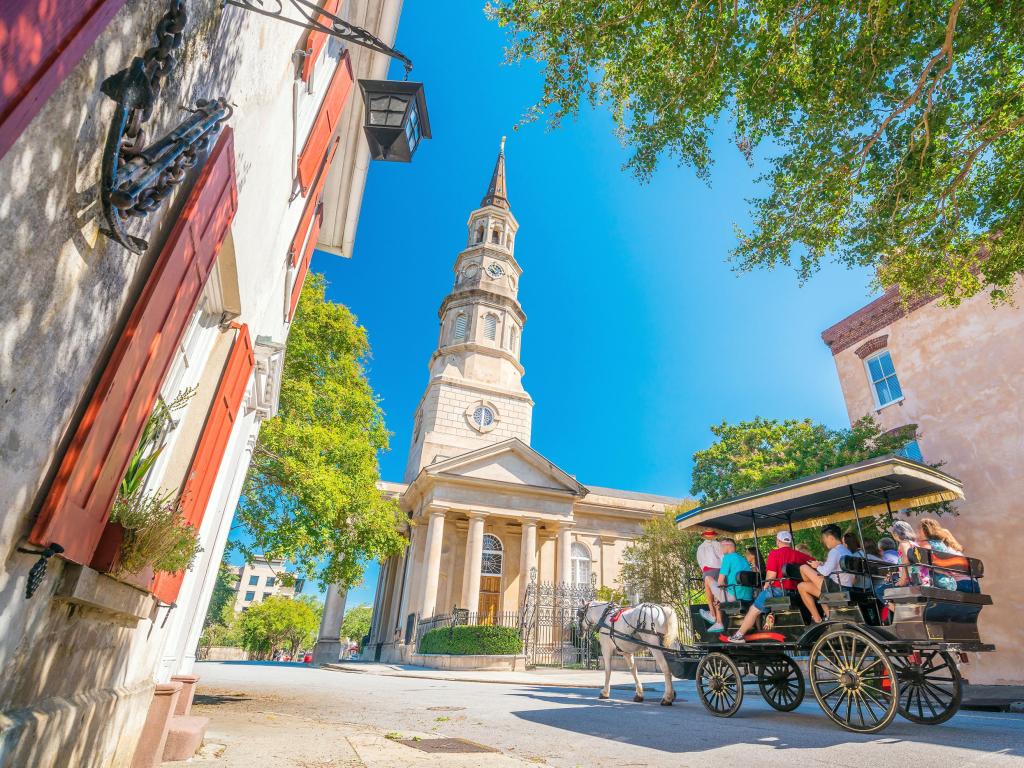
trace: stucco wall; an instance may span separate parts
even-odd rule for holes
[[[931,303],[869,333],[836,355],[835,361],[851,422],[870,412],[886,430],[909,423],[918,423],[921,436],[919,443],[926,462],[944,462],[943,469],[963,481],[966,498],[959,506],[960,516],[943,521],[973,556],[981,558],[987,567],[982,589],[991,594],[996,604],[981,613],[982,638],[1000,647],[996,653],[975,655],[964,672],[974,683],[1024,682],[1024,656],[1019,637],[1020,616],[1024,616],[1024,595],[1018,585],[1024,533],[1018,522],[1024,492],[1024,306],[993,308],[983,295],[952,309]],[[904,396],[904,401],[876,410],[863,360],[855,353],[860,343],[887,334],[887,343]]]

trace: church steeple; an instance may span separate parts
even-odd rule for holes
[[[506,186],[505,163],[504,149],[506,137],[502,136],[499,153],[497,157],[487,193],[480,203],[481,207],[492,205],[506,209],[510,208],[507,197]]]
[[[438,345],[430,360],[430,380],[416,413],[413,437],[405,479],[410,482],[421,468],[443,457],[448,458],[513,436],[529,445],[533,402],[520,381],[525,371],[520,362],[520,346],[526,317],[518,301],[518,287],[522,271],[514,255],[518,224],[506,198],[504,136],[488,189],[479,207],[470,212],[467,223],[468,235],[466,246],[457,256],[454,267],[454,284],[439,309],[440,329]]]

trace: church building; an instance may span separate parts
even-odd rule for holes
[[[462,608],[485,616],[520,610],[533,572],[539,582],[572,583],[616,587],[622,554],[646,522],[680,503],[681,499],[584,485],[530,446],[533,400],[522,385],[524,369],[520,361],[526,317],[517,295],[523,271],[514,253],[519,225],[507,199],[504,138],[487,191],[479,206],[469,214],[467,246],[456,257],[454,286],[441,303],[439,342],[429,361],[429,382],[414,415],[414,429],[403,483],[381,483],[384,492],[397,498],[409,521],[410,543],[404,554],[382,564],[376,595],[370,648],[382,660],[399,661],[407,656],[416,621]]]

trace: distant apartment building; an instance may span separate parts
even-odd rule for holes
[[[236,568],[237,579],[234,606],[236,612],[245,610],[254,603],[259,603],[272,596],[292,597],[303,592],[304,579],[293,579],[286,570],[284,560],[269,560],[262,558],[257,558],[252,562]]]
[[[993,307],[986,295],[979,295],[952,309],[933,300],[918,300],[905,305],[892,290],[821,333],[833,355],[851,423],[870,413],[887,431],[907,424],[918,424],[919,440],[909,447],[908,456],[929,463],[943,462],[943,469],[964,482],[965,501],[958,504],[959,516],[945,521],[970,555],[982,559],[986,567],[981,589],[993,597],[994,605],[983,610],[979,621],[984,640],[997,646],[997,652],[973,657],[963,672],[973,683],[1019,683],[1024,681],[1024,649],[1019,642],[1019,621],[1024,612],[1024,594],[1019,588],[1019,559],[1024,547],[1024,532],[1018,522],[1024,489],[1021,458],[1024,453],[1024,306],[1019,305],[1024,285],[1018,284],[1018,305]]]

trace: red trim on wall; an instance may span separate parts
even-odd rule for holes
[[[0,158],[6,153],[124,4],[126,0],[6,0],[0,3]]]
[[[255,367],[255,360],[251,338],[247,325],[240,325],[225,366],[191,464],[182,495],[181,508],[183,519],[198,531],[211,498],[215,482],[219,473],[231,435],[239,414],[245,392]],[[155,596],[164,603],[173,603],[177,598],[185,573],[181,571],[176,573],[158,573],[154,579],[152,589]]]
[[[304,47],[306,54],[303,64],[301,75],[301,79],[307,83],[311,80],[315,67],[315,63],[327,42],[329,37],[326,33],[312,29],[308,34]],[[326,0],[322,5],[323,9],[330,13],[337,15],[340,0]],[[319,20],[326,25],[330,25],[330,19],[323,17]]]
[[[70,443],[29,537],[34,544],[45,545],[55,541],[64,547],[63,558],[88,565],[106,525],[118,487],[157,398],[158,392],[231,224],[237,205],[233,139],[230,128],[225,129],[208,159],[158,257]]]
[[[341,114],[347,101],[353,82],[352,68],[349,53],[345,52],[338,64],[330,82],[297,163],[299,184],[304,195],[308,192],[327,153]]]

